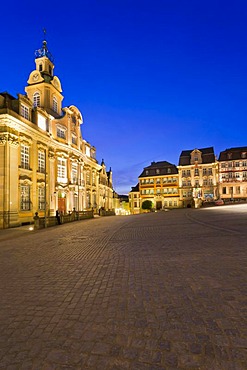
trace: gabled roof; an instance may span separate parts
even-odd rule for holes
[[[137,185],[131,188],[132,190],[129,192],[139,192],[139,182]]]
[[[190,150],[185,150],[181,152],[179,159],[179,165],[181,166],[186,165],[190,165],[191,163],[191,153],[195,150],[197,150],[201,152],[202,154],[202,163],[211,163],[215,162],[215,158],[214,149],[213,147],[206,147],[208,148],[204,148],[198,149],[197,148]]]
[[[163,175],[176,174],[178,173],[177,167],[173,164],[170,163],[166,161],[162,161],[158,162],[152,162],[150,166],[145,167],[141,174],[140,174],[139,178],[142,177],[159,176]],[[148,174],[147,172],[148,170]]]
[[[243,147],[239,147],[231,148],[225,150],[221,152],[220,153],[219,157],[219,161],[225,161],[236,160],[245,158],[244,156],[243,158],[243,153],[246,153],[247,156],[247,146]]]

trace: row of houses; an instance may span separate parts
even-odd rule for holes
[[[145,167],[139,177],[139,183],[129,192],[129,204],[131,214],[140,213],[142,208],[142,203],[146,200],[151,200],[155,209],[192,207],[199,208],[205,203],[210,203],[216,200],[221,199],[226,202],[239,201],[247,201],[247,147],[240,147],[230,148],[220,152],[218,160],[216,158],[213,147],[208,147],[199,149],[185,150],[181,152],[178,166],[177,166],[166,161],[152,162],[150,166]]]
[[[55,215],[57,210],[64,214],[74,211],[82,211],[89,210],[97,213],[101,210],[113,210],[115,198],[112,183],[112,169],[107,170],[103,159],[100,165],[96,158],[96,148],[83,138],[81,127],[83,120],[82,114],[76,106],[62,107],[63,96],[61,83],[58,77],[54,75],[54,67],[53,58],[47,47],[47,42],[43,41],[42,47],[36,51],[35,68],[30,74],[25,89],[25,94],[20,94],[15,98],[6,92],[0,93],[0,228],[8,228],[31,223],[36,212],[42,217]]]

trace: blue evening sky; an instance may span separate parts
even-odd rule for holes
[[[165,160],[177,165],[182,150],[213,146],[216,154],[229,147],[247,145],[246,125],[247,107],[247,0],[82,0],[37,2],[22,0],[1,4],[1,24],[0,91],[7,91],[11,94],[23,93],[30,72],[35,68],[33,52],[42,45],[44,27],[47,31],[48,50],[53,54],[55,62],[55,73],[61,80],[64,97],[64,106],[76,105],[83,115],[82,136],[95,147],[98,161],[104,158],[107,168],[112,167],[114,189],[120,194],[127,194],[136,183],[143,168],[152,162]]]

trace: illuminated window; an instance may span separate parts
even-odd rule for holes
[[[53,108],[54,112],[56,112],[57,114],[58,110],[58,102],[56,96],[53,96]]]
[[[57,137],[65,139],[66,138],[65,131],[65,130],[59,127],[57,127]]]
[[[28,169],[29,169],[29,146],[27,146],[23,144],[21,144],[21,168]]]
[[[45,173],[45,152],[43,151],[38,151],[38,172]]]
[[[30,186],[28,185],[21,185],[20,188],[20,193],[21,191],[20,198],[20,209],[23,210],[29,210],[31,209],[30,192]]]
[[[71,176],[71,180],[73,184],[76,184],[77,182],[77,164],[75,163],[72,164]]]
[[[43,187],[39,187],[38,190],[38,209],[40,210],[44,210],[45,208],[45,188]]]
[[[33,106],[36,107],[40,107],[40,94],[36,92],[33,96]]]
[[[66,178],[66,160],[62,158],[58,158],[57,167],[57,175],[58,177],[63,179]]]
[[[21,116],[28,120],[29,118],[29,108],[26,106],[22,104],[21,105]]]

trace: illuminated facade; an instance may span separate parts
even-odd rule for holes
[[[219,192],[221,199],[226,200],[247,200],[247,147],[238,147],[234,148],[231,148],[224,151],[220,152],[219,159]]]
[[[203,200],[204,201],[212,201],[218,198],[218,164],[216,160],[213,147],[182,151],[179,160],[178,170],[179,176],[179,181],[180,201],[183,202],[183,207],[190,206],[200,207]]]
[[[112,171],[107,171],[103,161],[100,166],[96,159],[96,149],[82,138],[81,129],[83,118],[78,108],[72,105],[63,109],[62,104],[63,98],[61,84],[59,78],[53,74],[54,67],[52,55],[48,51],[46,41],[44,41],[41,49],[37,51],[35,60],[36,68],[30,74],[25,89],[26,95],[18,94],[17,99],[6,93],[0,93],[0,228],[12,227],[32,222],[35,212],[39,212],[39,216],[54,215],[57,209],[64,213],[74,210],[94,209],[96,213],[101,207],[110,211],[113,207]]]
[[[132,187],[132,189],[129,193],[129,203],[130,213],[132,214],[136,214],[140,213],[140,196],[139,187],[139,183],[134,187]]]
[[[165,161],[159,162],[152,162],[150,166],[145,167],[143,171],[139,177],[140,209],[142,209],[142,203],[146,200],[152,201],[154,209],[159,210],[166,208],[180,208],[182,204],[179,197],[178,176],[178,171],[175,165]]]

